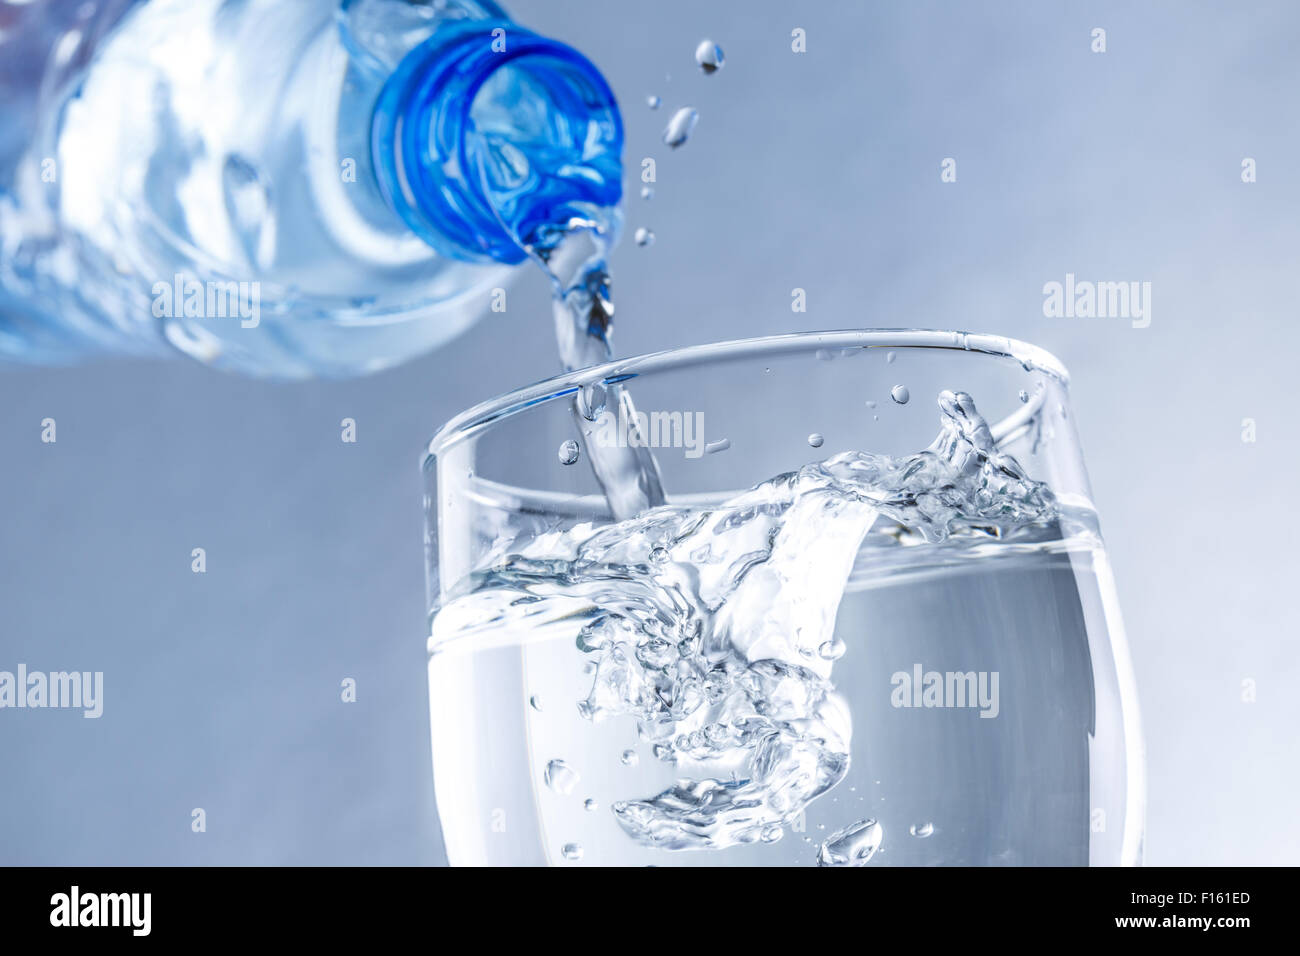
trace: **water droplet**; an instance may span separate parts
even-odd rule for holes
[[[572,861],[580,860],[583,856],[583,848],[580,844],[574,843],[568,843],[563,846],[562,853],[565,858]]]
[[[665,562],[669,557],[669,551],[662,547],[654,547],[649,553],[649,560],[657,564]]]
[[[602,383],[596,382],[581,387],[577,396],[577,408],[582,417],[588,421],[596,421],[604,411],[607,405],[608,395],[606,388]]]
[[[653,231],[645,227],[641,227],[636,230],[634,234],[635,243],[639,246],[648,246],[653,244],[655,240],[655,235]]]
[[[529,702],[531,707],[537,712],[541,712],[543,708],[541,699],[539,695],[532,695]]]
[[[868,862],[879,848],[883,834],[883,828],[873,819],[865,819],[835,832],[822,843],[818,851],[817,860],[818,866],[850,867],[863,866]]]
[[[891,351],[886,354],[886,362],[890,364],[894,363],[896,356],[896,352]]]
[[[770,844],[780,841],[784,835],[784,830],[781,826],[773,825],[763,830],[761,834],[762,842]]]
[[[909,829],[910,834],[915,837],[924,839],[930,837],[934,831],[934,826],[930,821],[925,823],[912,825]]]
[[[824,436],[815,432],[808,435],[807,441],[810,446],[814,448],[820,448],[824,443]]]
[[[901,405],[907,404],[910,400],[910,393],[907,387],[903,385],[897,385],[891,391],[891,397],[894,402]]]
[[[1020,389],[1018,395],[1019,401],[1026,404],[1029,400],[1029,395],[1027,391],[1023,389]]]
[[[838,638],[834,638],[826,642],[821,645],[818,652],[820,657],[827,660],[837,660],[844,655],[847,649],[846,643]]]
[[[708,39],[700,41],[695,51],[695,61],[706,75],[713,74],[723,67],[725,60],[723,51],[720,46]]]
[[[682,107],[673,116],[666,127],[663,134],[663,142],[672,148],[677,148],[686,143],[693,132],[698,121],[698,111],[692,107]]]
[[[660,97],[656,95],[649,95],[647,98],[647,105],[652,110],[657,110],[661,105],[662,101]]]
[[[584,809],[590,812],[595,812],[598,808],[598,803],[595,799],[589,798],[584,801]]]
[[[622,763],[627,766],[636,766],[639,762],[638,754],[633,749],[628,749],[623,751],[620,758]]]
[[[724,438],[706,444],[705,451],[708,454],[713,454],[723,452],[727,450],[731,447],[731,443],[729,439]]]
[[[640,195],[643,200],[649,200],[653,198],[654,194],[654,189],[650,186],[646,185],[641,188]]]
[[[550,789],[562,795],[567,795],[571,793],[579,781],[579,774],[567,765],[563,760],[556,759],[550,761],[546,768],[544,776],[545,782]]]
[[[561,464],[566,465],[572,465],[578,461],[580,453],[578,443],[574,440],[570,439],[563,442],[559,447],[558,454],[558,458]]]
[[[871,409],[875,409],[877,407],[877,403],[873,400],[867,400],[865,404],[867,408]]]

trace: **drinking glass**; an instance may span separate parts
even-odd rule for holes
[[[627,359],[562,375],[475,406],[438,430],[423,459],[430,635],[428,645],[433,763],[437,810],[452,865],[1115,865],[1140,863],[1144,805],[1143,759],[1135,691],[1112,575],[1098,527],[1061,363],[1042,349],[1002,337],[961,332],[874,330],[805,333],[693,347]],[[594,682],[603,678],[590,630],[631,585],[614,575],[594,589],[588,576],[609,572],[573,561],[577,546],[602,530],[629,553],[640,548],[637,527],[614,515],[590,462],[636,444],[648,445],[670,507],[701,515],[767,480],[849,452],[908,457],[932,445],[940,428],[940,396],[967,392],[990,429],[995,452],[1051,491],[1052,513],[1028,528],[966,522],[940,542],[881,512],[861,539],[842,593],[834,583],[832,651],[792,672],[804,683],[775,690],[750,716],[795,738],[824,743],[825,731],[773,708],[778,695],[819,683],[834,701],[842,747],[789,785],[807,798],[810,773],[835,778],[809,798],[744,804],[773,757],[752,749],[733,760],[681,759],[709,703],[666,727],[618,712],[593,720]],[[688,807],[653,839],[626,826],[628,808],[705,788],[734,804],[725,831],[708,823],[713,807]],[[731,648],[736,687],[758,686],[763,654]],[[776,603],[756,616],[783,615],[806,597],[778,584],[747,593]],[[812,547],[847,527],[834,517],[805,537]],[[628,632],[626,652],[641,657],[655,634]],[[625,560],[641,574],[663,555],[633,553]],[[675,622],[646,623],[647,633]]]

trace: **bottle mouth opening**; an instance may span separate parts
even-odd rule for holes
[[[444,28],[404,58],[381,92],[372,123],[372,149],[382,191],[410,228],[443,255],[456,259],[514,264],[527,257],[525,246],[555,227],[617,205],[621,197],[622,124],[615,97],[598,70],[576,50],[505,22],[476,21]]]

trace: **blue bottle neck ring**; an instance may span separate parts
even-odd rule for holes
[[[371,146],[379,188],[407,225],[442,255],[461,260],[518,263],[528,255],[520,243],[530,243],[594,209],[614,209],[621,198],[623,127],[615,96],[595,66],[573,48],[507,22],[480,20],[448,24],[405,56],[381,90],[372,119]]]

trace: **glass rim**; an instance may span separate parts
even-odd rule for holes
[[[651,352],[559,374],[478,403],[452,417],[433,435],[426,448],[421,462],[441,455],[447,448],[493,424],[537,406],[574,394],[581,388],[596,383],[613,386],[645,375],[718,362],[820,349],[926,349],[961,352],[1016,361],[1025,371],[1038,371],[1055,379],[1064,387],[1069,387],[1069,374],[1063,363],[1048,350],[1020,340],[986,333],[898,328],[894,329],[854,329],[799,332],[724,341]]]

